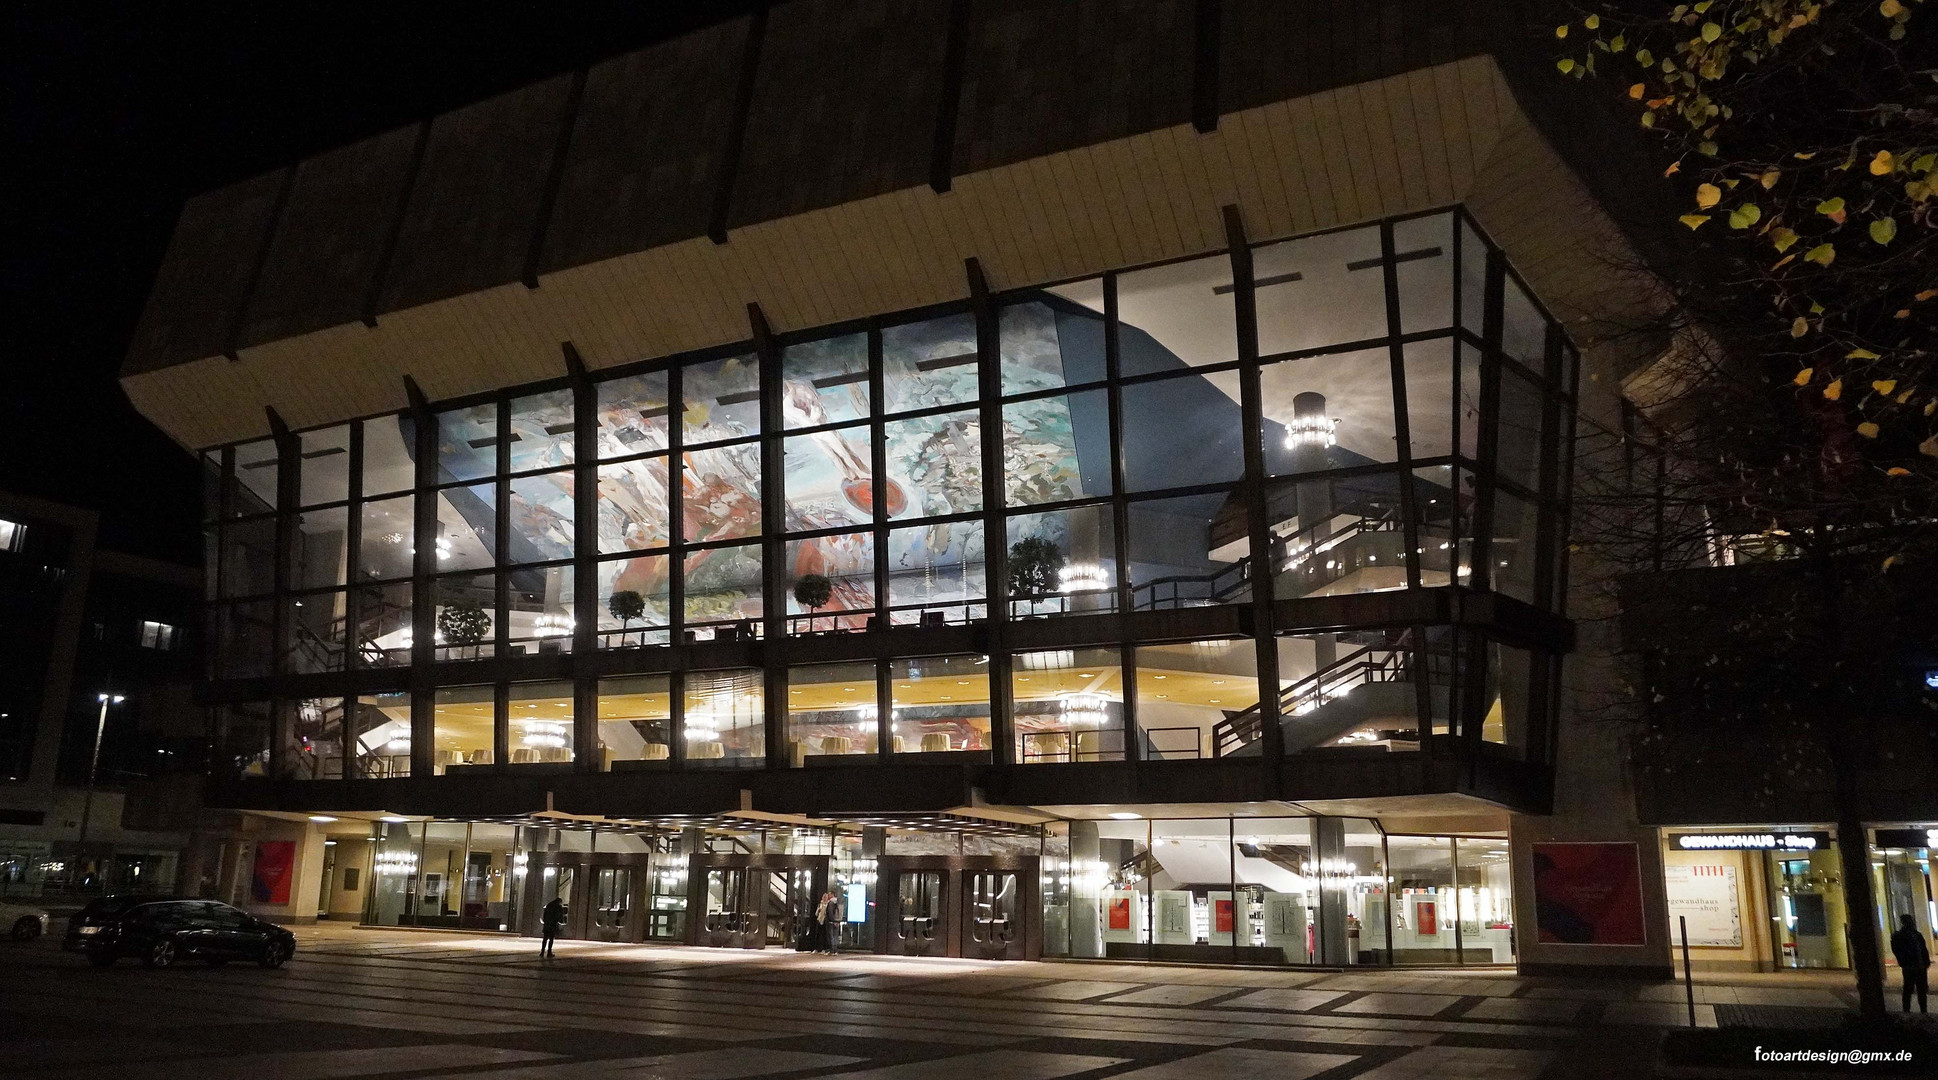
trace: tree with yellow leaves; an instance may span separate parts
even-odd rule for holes
[[[1768,739],[1777,749],[1752,766],[1767,770],[1775,804],[1820,773],[1839,831],[1846,902],[1853,913],[1872,910],[1863,793],[1892,754],[1938,763],[1938,728],[1928,722],[1936,696],[1904,670],[1938,638],[1938,116],[1938,6],[1915,0],[1709,0],[1672,6],[1609,5],[1554,27],[1557,71],[1623,107],[1663,156],[1650,263],[1669,301],[1662,326],[1638,329],[1669,343],[1662,362],[1627,385],[1629,426],[1578,447],[1577,538],[1622,583],[1623,649],[1637,660],[1626,708],[1641,732],[1633,744],[1638,768],[1750,770],[1740,755],[1703,763],[1704,748]],[[1853,917],[1850,932],[1863,1011],[1882,1015],[1882,970],[1873,923]],[[1883,737],[1904,711],[1924,720],[1922,741]],[[1697,578],[1717,599],[1697,611]]]

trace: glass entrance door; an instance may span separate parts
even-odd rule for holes
[[[962,955],[986,958],[1015,958],[1023,955],[1022,924],[1017,875],[1011,871],[973,872],[967,876],[964,900],[966,909]]]
[[[592,918],[588,936],[596,940],[612,941],[627,940],[631,926],[630,914],[633,872],[631,868],[618,867],[595,868],[592,892]]]
[[[937,871],[908,871],[898,875],[896,918],[892,930],[901,951],[907,955],[946,955],[947,950],[943,912],[943,874]]]
[[[747,871],[739,868],[716,868],[707,870],[706,907],[703,943],[720,946],[739,945],[741,937],[749,932],[753,920],[745,905],[745,882]]]
[[[815,900],[812,889],[812,871],[804,869],[769,871],[764,916],[764,944],[769,947],[791,948],[803,938]]]

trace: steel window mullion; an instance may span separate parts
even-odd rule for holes
[[[1224,212],[1232,274],[1236,341],[1239,354],[1244,461],[1244,481],[1252,579],[1251,626],[1259,684],[1260,762],[1264,791],[1276,795],[1281,787],[1284,741],[1280,723],[1280,701],[1275,624],[1273,554],[1266,488],[1267,472],[1263,449],[1263,411],[1253,261],[1237,206],[1226,206]]]
[[[1132,599],[1128,552],[1128,508],[1126,502],[1127,482],[1125,460],[1121,368],[1120,321],[1116,274],[1106,274],[1103,281],[1104,300],[1108,438],[1110,449],[1111,503],[1113,530],[1113,559],[1116,565],[1114,589],[1116,611],[1130,611]]]
[[[763,603],[761,620],[763,641],[757,649],[762,671],[763,709],[767,768],[783,768],[792,764],[786,740],[787,701],[786,616],[789,584],[784,541],[786,507],[784,466],[785,430],[781,401],[783,390],[782,353],[757,307],[749,305],[758,367],[762,527],[759,542],[762,558]]]
[[[431,584],[435,566],[435,544],[437,537],[437,496],[435,485],[438,471],[436,417],[427,408],[413,407],[413,439],[415,446],[413,567],[412,572],[412,642],[410,662],[410,683],[412,690],[412,738],[410,771],[413,778],[431,775],[434,728],[432,693],[434,646],[434,608]]]
[[[667,550],[668,592],[667,626],[675,667],[683,666],[687,660],[684,625],[685,580],[684,565],[683,485],[685,464],[683,391],[683,367],[675,363],[667,369],[668,546]],[[672,750],[675,761],[683,760],[683,732],[675,731]]]
[[[1404,347],[1399,340],[1402,324],[1393,223],[1386,221],[1379,225],[1384,295],[1389,337],[1389,353],[1396,436],[1396,448],[1403,543],[1408,589],[1421,588],[1420,551],[1417,508],[1415,504],[1410,437],[1410,420],[1406,387]]]
[[[1503,328],[1505,257],[1497,250],[1490,250],[1487,260],[1481,376],[1482,382],[1476,448],[1478,459],[1473,553],[1470,562],[1470,586],[1475,589],[1491,589],[1492,576],[1490,572],[1498,446],[1501,371],[1499,366]]]
[[[1007,625],[1010,617],[1007,575],[1006,488],[1003,454],[1002,398],[998,317],[979,264],[972,259],[965,264],[977,333],[983,496],[983,515],[985,536],[986,632],[991,723],[992,762],[1001,766],[1015,763],[1011,662],[1007,649]]]
[[[496,502],[494,517],[494,578],[493,655],[500,658],[508,657],[509,651],[509,575],[507,569],[511,563],[510,548],[510,470],[511,400],[508,396],[498,403],[496,419],[497,443],[495,488]]]
[[[882,335],[879,326],[868,329],[868,380],[870,395],[869,429],[872,503],[874,610],[869,621],[885,629],[892,619],[887,613],[889,601],[889,573],[888,564],[889,518],[887,507],[887,470],[885,440],[885,379]],[[887,710],[878,702],[878,721]]]

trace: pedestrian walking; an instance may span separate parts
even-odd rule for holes
[[[549,958],[555,956],[555,941],[560,929],[567,917],[566,907],[560,897],[556,896],[542,909],[541,920],[542,935],[541,946],[541,958]]]
[[[827,890],[823,895],[816,909],[815,915],[818,951],[833,954],[837,952],[836,943],[837,924],[840,918],[840,905],[835,893]]]
[[[1909,1013],[1914,990],[1921,1013],[1928,1013],[1928,971],[1931,961],[1929,949],[1911,914],[1903,913],[1900,917],[1900,927],[1890,938],[1892,952],[1898,963],[1902,978],[1902,1011]]]

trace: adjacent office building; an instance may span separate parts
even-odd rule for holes
[[[196,881],[280,917],[531,933],[544,900],[565,896],[574,937],[779,946],[824,890],[844,899],[843,948],[924,955],[1141,958],[1300,965],[1485,964],[1664,971],[1669,961],[1659,834],[1636,818],[1612,735],[1579,719],[1581,696],[1615,683],[1607,663],[1583,662],[1569,600],[1570,449],[1578,423],[1614,424],[1620,378],[1651,358],[1605,328],[1652,302],[1645,285],[1611,267],[1627,246],[1509,78],[1519,31],[1485,5],[1124,2],[1111,18],[1074,3],[794,2],[595,65],[201,195],[187,204],[122,375],[136,406],[201,458],[207,475],[212,815]]]
[[[41,897],[117,891],[165,891],[174,887],[193,812],[166,821],[147,812],[166,803],[158,777],[200,767],[201,715],[191,696],[197,673],[196,611],[203,586],[198,569],[103,549],[97,544],[98,516],[94,511],[0,492],[0,897]]]

